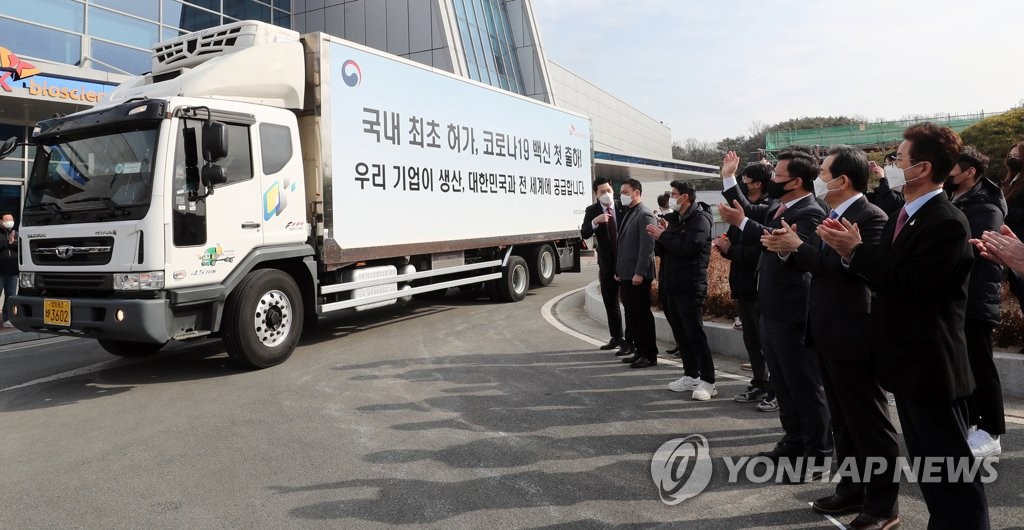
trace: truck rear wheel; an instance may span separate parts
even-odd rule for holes
[[[222,334],[226,349],[232,361],[243,367],[259,369],[277,365],[288,359],[297,345],[303,326],[303,303],[297,286],[292,278],[283,272],[273,269],[261,269],[252,272],[239,284],[228,298],[222,328]]]
[[[98,342],[101,347],[109,353],[120,357],[129,358],[143,357],[157,353],[164,345],[164,344],[99,339]]]
[[[537,285],[542,286],[550,285],[553,281],[556,273],[556,259],[554,250],[551,245],[544,244],[539,246],[531,248],[527,256],[532,281]]]
[[[517,302],[525,298],[530,284],[530,273],[526,262],[521,256],[513,255],[509,257],[507,265],[502,271],[502,278],[493,280],[496,293],[499,300],[507,302]]]

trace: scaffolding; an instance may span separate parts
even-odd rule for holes
[[[875,122],[871,123],[863,122],[843,126],[809,129],[777,130],[768,131],[766,135],[766,157],[773,161],[778,153],[791,146],[806,146],[817,152],[836,145],[849,145],[868,150],[888,148],[902,141],[902,132],[911,125],[925,121],[929,121],[938,125],[948,126],[958,133],[984,119],[1001,114],[1003,112],[981,113],[919,119]]]

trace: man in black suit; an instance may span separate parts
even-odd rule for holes
[[[644,368],[658,364],[655,323],[651,307],[650,290],[655,275],[654,252],[654,240],[646,231],[647,225],[657,224],[657,217],[641,202],[642,186],[640,182],[632,178],[625,181],[620,188],[620,200],[627,210],[619,224],[619,235],[616,245],[616,278],[619,282],[625,311],[626,328],[635,350],[635,354],[622,360],[633,368]]]
[[[762,239],[765,247],[774,252],[790,253],[798,266],[812,273],[809,322],[810,344],[818,355],[831,417],[836,456],[840,463],[849,458],[854,462],[853,475],[842,475],[834,494],[816,500],[812,506],[819,513],[834,515],[860,512],[864,514],[849,527],[856,528],[882,520],[898,522],[897,502],[899,486],[892,478],[899,452],[897,433],[890,419],[888,401],[873,368],[870,355],[870,319],[872,294],[864,279],[844,267],[838,254],[816,235],[805,243],[785,221],[783,228]],[[846,146],[831,149],[822,164],[819,178],[816,182],[817,193],[830,207],[829,219],[843,219],[858,226],[863,242],[877,244],[887,219],[886,213],[865,198],[868,179],[868,161],[864,151]],[[868,457],[885,459],[885,469],[876,468],[866,484],[863,480]]]
[[[829,416],[816,355],[804,343],[808,313],[810,274],[803,269],[788,255],[782,255],[763,249],[758,266],[758,301],[761,312],[762,345],[771,375],[773,388],[779,403],[780,421],[785,432],[783,439],[772,450],[760,454],[771,459],[792,458],[794,466],[802,473],[813,458],[817,468],[831,455],[832,447],[829,430]],[[724,196],[733,206],[719,204],[719,211],[724,221],[741,229],[741,240],[746,244],[758,243],[762,235],[783,227],[783,220],[794,226],[802,240],[808,240],[825,215],[811,191],[819,170],[816,159],[807,153],[798,151],[786,151],[780,155],[767,191],[769,196],[780,201],[774,206],[752,205],[738,191],[734,175],[738,165],[738,157],[732,152],[727,153],[722,166]],[[764,225],[755,219],[766,219]]]
[[[617,224],[623,217],[625,209],[613,199],[613,189],[608,179],[600,177],[594,180],[592,187],[598,201],[587,208],[581,228],[581,236],[585,239],[593,236],[596,240],[598,264],[599,270],[598,274],[602,298],[606,310],[607,322],[611,338],[607,344],[601,346],[602,351],[621,347],[624,354],[631,353],[624,340],[621,309],[619,303],[619,285],[615,278]]]
[[[967,440],[967,399],[975,385],[967,355],[964,331],[968,281],[974,257],[968,241],[970,230],[967,220],[942,191],[942,185],[958,159],[963,143],[953,130],[926,122],[905,129],[895,162],[906,181],[903,191],[907,203],[896,218],[889,218],[877,245],[863,243],[858,228],[849,223],[826,222],[817,232],[842,257],[852,271],[864,277],[877,292],[872,309],[872,352],[883,387],[893,392],[908,453],[912,457],[939,457],[938,480],[918,482],[930,513],[929,528],[989,528],[987,501],[979,473],[970,481],[950,477],[953,466],[973,464],[973,456]]]
[[[760,243],[743,244],[741,231],[738,227],[730,226],[724,238],[716,238],[712,245],[724,257],[730,261],[729,281],[731,297],[736,300],[739,308],[743,339],[753,376],[746,390],[735,396],[734,400],[741,403],[757,403],[757,410],[768,412],[779,410],[777,401],[770,387],[768,370],[760,339],[760,312],[757,300],[757,266],[762,250]],[[776,201],[767,196],[765,189],[773,174],[773,168],[766,163],[754,162],[747,165],[740,173],[748,201],[753,205],[774,205]],[[766,219],[758,218],[758,222],[764,224]]]

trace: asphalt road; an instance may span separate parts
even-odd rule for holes
[[[780,435],[777,417],[730,400],[746,384],[739,378],[720,377],[720,397],[701,404],[664,388],[682,372],[666,362],[653,369],[629,370],[583,337],[606,338],[601,327],[582,313],[582,294],[563,295],[587,284],[595,271],[564,275],[518,304],[496,304],[453,290],[446,299],[326,320],[281,367],[252,372],[233,369],[217,341],[171,347],[154,358],[130,361],[110,358],[93,341],[56,339],[0,348],[0,527],[165,528],[309,527],[522,528],[676,526],[690,528],[836,528],[833,523],[810,511],[808,502],[832,491],[828,483],[798,485],[730,483],[721,458],[747,456],[770,447]],[[706,491],[673,507],[663,503],[651,476],[651,458],[662,442],[692,434],[706,435],[715,467]],[[1024,490],[1019,483],[1022,428],[1014,423],[1004,441],[998,479],[988,486],[993,528],[1009,528],[1024,520]],[[906,483],[900,493],[904,528],[924,528],[927,515],[916,486]],[[736,362],[719,359],[720,370],[735,371]]]

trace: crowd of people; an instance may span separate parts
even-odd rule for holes
[[[887,392],[893,395],[908,456],[958,458],[982,458],[1001,454],[1000,436],[1005,433],[1002,391],[993,358],[993,331],[1000,319],[1000,288],[1006,279],[1017,298],[1024,299],[1024,245],[1016,234],[1024,234],[1024,141],[1013,146],[1006,158],[1007,173],[1001,185],[984,176],[990,160],[948,128],[925,122],[905,129],[901,145],[878,166],[861,149],[836,146],[821,161],[808,150],[794,149],[780,154],[774,166],[762,161],[741,166],[736,153],[726,153],[721,168],[724,200],[717,209],[729,232],[712,241],[710,208],[698,201],[690,183],[676,180],[655,214],[642,203],[642,183],[631,178],[622,183],[618,203],[610,182],[600,178],[593,182],[598,201],[587,210],[580,232],[597,240],[600,285],[612,338],[601,349],[612,350],[634,369],[656,366],[658,353],[650,298],[652,281],[658,279],[658,295],[684,367],[684,376],[669,384],[670,391],[689,392],[696,401],[717,396],[714,362],[703,327],[701,309],[707,293],[707,268],[712,249],[730,261],[729,285],[739,309],[745,345],[753,374],[749,386],[733,399],[765,411],[778,410],[783,436],[772,449],[758,454],[775,462],[788,459],[811,471],[817,462],[853,459],[863,471],[866,459],[883,459],[891,471],[899,454],[899,437],[890,416]],[[891,529],[899,524],[898,483],[890,475],[870,474],[862,477],[842,476],[834,492],[813,502],[813,510],[830,515],[858,513],[849,528]],[[983,485],[978,476],[919,484],[930,514],[929,528],[988,528],[988,506]],[[873,173],[880,184],[868,191]]]

